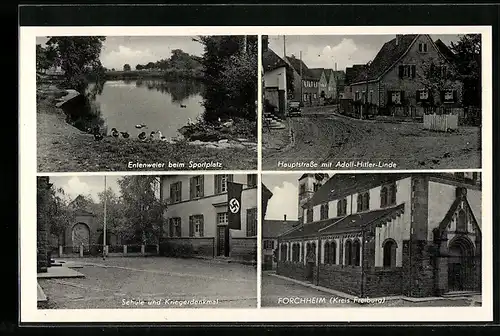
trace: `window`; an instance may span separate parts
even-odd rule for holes
[[[284,244],[281,244],[280,250],[281,254],[281,261],[287,261],[288,258],[287,257],[288,248],[286,244],[282,243]]]
[[[416,76],[416,65],[399,65],[398,71],[399,77],[399,78],[404,79],[408,79],[415,78]]]
[[[181,218],[177,217],[175,218],[170,218],[169,221],[169,236],[172,237],[181,237]]]
[[[358,194],[357,199],[357,212],[359,212],[363,211],[363,196],[360,194]]]
[[[313,99],[316,99],[317,98],[317,94],[315,93],[313,93]]]
[[[227,192],[227,182],[233,180],[233,176],[232,175],[228,175],[224,174],[222,175],[215,175],[215,193],[218,194],[224,193]]]
[[[370,90],[369,95],[369,102],[372,103],[373,101],[373,90]]]
[[[458,213],[456,224],[456,231],[462,233],[466,233],[467,231],[467,225],[466,214],[464,210],[460,210]]]
[[[182,182],[180,181],[173,183],[170,186],[170,199],[171,203],[177,203],[182,201],[181,193],[182,187]]]
[[[386,187],[382,187],[380,195],[380,206],[383,207],[387,206],[387,200],[388,192]]]
[[[323,220],[328,218],[329,207],[328,203],[325,203],[321,205],[320,212],[320,220]]]
[[[191,178],[190,189],[190,199],[198,198],[203,197],[204,193],[204,179],[203,175],[199,175]]]
[[[366,192],[363,196],[363,210],[369,210],[370,208],[369,204],[370,202],[370,196],[369,192]]]
[[[454,90],[449,89],[441,92],[441,99],[443,103],[453,103],[457,101],[457,92]]]
[[[417,91],[417,95],[418,101],[427,101],[429,98],[429,91],[424,89],[423,90],[419,90]]]
[[[307,213],[306,215],[307,223],[309,223],[313,221],[313,210],[312,208],[308,208],[307,210],[306,208]]]
[[[336,264],[336,244],[333,240],[330,245],[330,259],[329,257],[330,264]]]
[[[427,43],[421,43],[423,42],[419,43],[419,52],[424,53],[426,53],[428,51],[428,47]]]
[[[347,209],[347,199],[343,198],[345,199],[339,200],[338,199],[337,208],[337,216],[341,216],[346,215]]]
[[[331,248],[330,242],[325,242],[324,247],[324,264],[329,264],[331,263],[330,259],[331,255],[330,247]]]
[[[315,193],[321,186],[321,184],[317,183],[314,183],[313,188]]]
[[[292,247],[292,261],[297,262],[301,261],[300,260],[300,247],[298,243],[294,243]]]
[[[274,241],[272,240],[264,240],[264,249],[273,249],[274,247],[274,243],[273,245]]]
[[[396,203],[397,191],[396,184],[394,183],[390,186],[389,191],[390,189],[390,197],[388,199],[389,205],[395,205]]]
[[[307,94],[303,94],[303,101],[307,101]]]
[[[355,240],[352,246],[353,246],[353,262],[354,266],[360,266],[361,247],[359,240]]]
[[[348,240],[345,244],[344,251],[345,249],[345,256],[344,260],[345,260],[344,264],[347,265],[351,265],[352,263],[352,244],[350,240]]]
[[[396,265],[396,255],[397,245],[395,241],[391,239],[388,239],[384,241],[383,246],[383,267],[395,267]]]
[[[361,100],[361,95],[359,91],[356,91],[355,94],[355,100],[357,101]]]
[[[190,237],[203,237],[204,231],[204,224],[203,215],[194,215],[189,217],[190,223]]]
[[[255,187],[257,184],[257,174],[248,174],[247,177],[247,187],[250,188]]]
[[[391,102],[394,104],[401,104],[401,91],[395,91],[391,92]]]
[[[227,225],[228,223],[228,213],[226,212],[220,212],[222,213],[217,213],[217,225]]]
[[[253,237],[257,235],[257,208],[250,208],[252,209],[247,209],[246,214],[247,237]]]

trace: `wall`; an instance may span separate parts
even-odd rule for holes
[[[78,223],[83,223],[87,225],[89,229],[89,245],[97,245],[99,237],[102,232],[99,232],[98,229],[102,229],[102,223],[98,223],[96,217],[88,215],[89,216],[80,215],[82,216],[76,216],[74,221],[66,228],[64,235],[64,246],[73,246],[72,237],[72,230],[74,226]]]
[[[170,184],[178,181],[182,181],[182,202],[168,205],[165,218],[181,217],[181,231],[182,237],[189,237],[189,216],[199,214],[204,214],[204,237],[217,237],[217,213],[227,212],[227,193],[214,195],[215,189],[214,175],[204,175],[204,197],[193,200],[189,200],[189,180],[193,175],[172,175],[163,177],[163,194],[167,199],[170,195]],[[246,237],[246,210],[257,207],[257,187],[245,189],[245,186],[242,192],[241,207],[241,230],[231,230],[231,237]],[[247,184],[247,174],[235,174],[233,177],[233,182]],[[168,230],[164,230],[164,234],[168,234]]]
[[[265,87],[277,88],[279,90],[283,90],[287,93],[286,80],[286,69],[285,67],[282,67],[275,69],[264,73],[264,79]]]
[[[193,256],[214,257],[215,249],[215,242],[214,238],[160,238],[160,255],[170,256],[174,257],[178,257],[182,255],[176,255],[174,250],[179,250],[182,254],[182,246],[184,245],[190,246],[189,251],[191,251]],[[191,255],[189,255],[183,255],[187,257]],[[170,254],[173,252],[175,254]]]
[[[257,261],[257,242],[256,238],[230,238],[230,258],[248,261]]]

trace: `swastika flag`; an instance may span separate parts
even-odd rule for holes
[[[241,230],[241,199],[242,189],[243,185],[241,184],[228,181],[227,183],[228,197],[227,205],[228,209],[228,225],[230,229]]]

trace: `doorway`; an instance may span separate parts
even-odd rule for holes
[[[449,247],[448,270],[448,289],[450,292],[457,291],[466,291],[473,290],[474,286],[474,246],[470,240],[464,236],[455,238],[450,244]]]
[[[227,225],[222,225],[224,226],[218,226],[217,229],[218,233],[217,234],[218,239],[217,240],[217,256],[224,256],[228,257],[229,255],[229,230]]]

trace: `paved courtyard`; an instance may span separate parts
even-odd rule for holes
[[[62,279],[39,279],[38,282],[49,299],[48,308],[61,309],[123,308],[253,308],[257,306],[256,267],[233,263],[228,263],[196,259],[183,259],[160,257],[130,257],[128,258],[110,258],[103,260],[98,258],[56,259],[76,262],[84,266],[76,271],[84,274],[86,278]]]
[[[472,298],[458,298],[416,302],[412,302],[400,299],[387,300],[378,302],[374,301],[367,304],[360,304],[339,296],[325,292],[288,280],[271,275],[269,272],[263,272],[261,286],[261,307],[298,308],[312,307],[321,308],[336,308],[385,307],[444,307],[467,306],[477,305]]]

